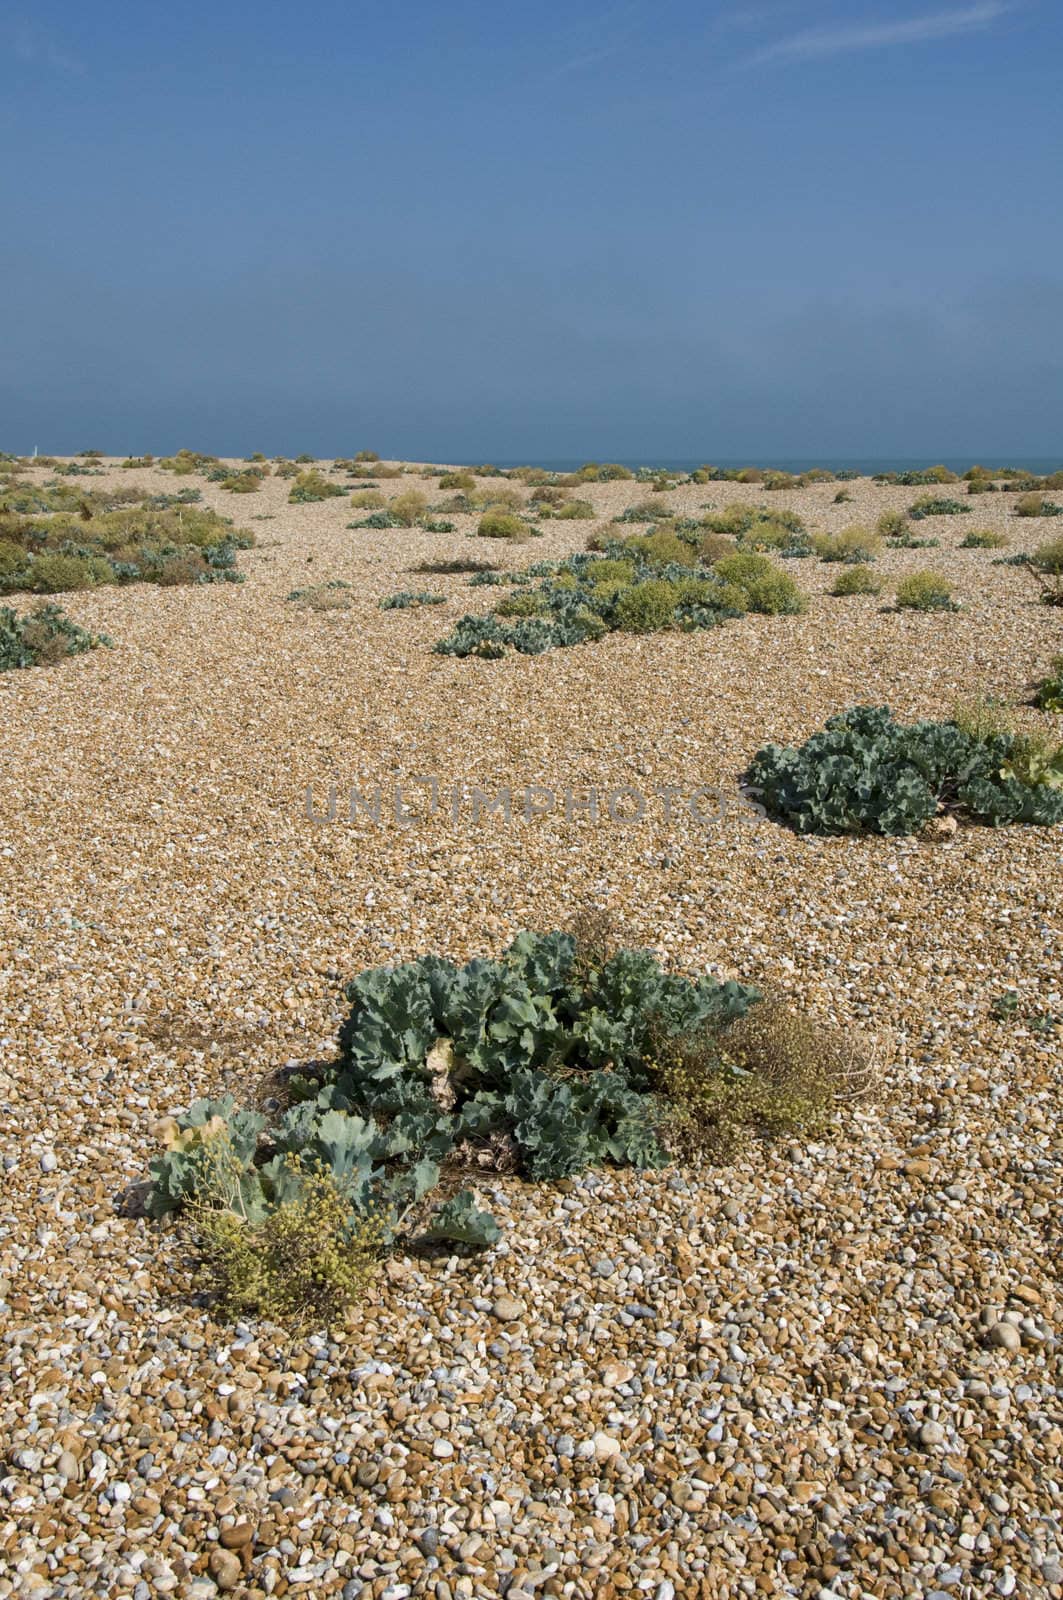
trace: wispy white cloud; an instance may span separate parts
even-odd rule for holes
[[[978,0],[978,3],[903,19],[809,28],[770,43],[746,60],[747,65],[778,61],[809,61],[844,53],[918,44],[955,37],[987,28],[1013,8],[1007,0]]]

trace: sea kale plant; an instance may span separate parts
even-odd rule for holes
[[[28,614],[20,616],[10,607],[0,606],[0,672],[40,665],[52,665],[70,656],[83,653],[102,645],[110,645],[112,641],[105,635],[96,635],[78,626],[54,604],[43,604]]]
[[[939,812],[951,812],[961,819],[992,825],[1019,823],[1046,825],[1063,823],[1063,746],[1054,749],[1033,738],[1009,732],[971,732],[954,721],[896,724],[887,708],[860,706],[830,718],[824,728],[798,747],[769,744],[757,753],[744,777],[751,790],[771,815],[801,833],[909,835],[918,832]]]
[[[184,1212],[198,1230],[223,1303],[236,1310],[270,1309],[276,1300],[277,1213],[306,1205],[307,1176],[325,1174],[330,1190],[316,1193],[317,1214],[333,1216],[317,1297],[304,1239],[295,1252],[308,1309],[332,1311],[344,1237],[360,1263],[370,1236],[380,1253],[398,1236],[481,1248],[499,1238],[499,1227],[464,1181],[469,1172],[517,1171],[534,1180],[561,1180],[597,1164],[657,1168],[693,1148],[733,1144],[735,1133],[817,1126],[829,1105],[854,1082],[867,1063],[824,1029],[817,1045],[799,1018],[749,1032],[748,1018],[764,1001],[758,989],[730,980],[670,975],[650,952],[616,946],[593,914],[571,932],[521,933],[498,959],[476,958],[461,965],[437,955],[362,972],[349,983],[338,1057],[314,1078],[294,1079],[288,1109],[275,1116],[237,1108],[232,1098],[197,1102],[184,1117],[164,1119],[158,1131],[167,1148],[151,1162],[150,1215]],[[289,1210],[289,1226],[278,1231],[287,1248],[301,1232]],[[336,1196],[345,1210],[343,1227],[335,1226]]]

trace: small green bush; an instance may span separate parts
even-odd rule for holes
[[[1063,507],[1050,502],[1043,493],[1036,492],[1022,495],[1016,503],[1014,508],[1016,516],[1027,518],[1054,517],[1063,514]]]
[[[423,606],[432,606],[445,603],[446,595],[428,591],[410,591],[406,590],[392,594],[382,599],[379,603],[381,610],[419,608]]]
[[[22,617],[9,607],[0,607],[0,672],[34,666],[53,665],[73,655],[84,653],[101,645],[111,645],[111,640],[105,635],[95,635],[74,623],[54,604],[44,604]]]
[[[353,459],[356,464],[373,463],[379,463],[381,459],[380,455],[376,452],[372,450],[360,450],[355,455]]]
[[[517,541],[526,540],[529,536],[529,526],[518,516],[508,511],[488,509],[480,518],[477,530],[479,537]]]
[[[897,509],[889,509],[882,512],[877,521],[876,526],[877,532],[884,538],[891,541],[905,536],[908,531],[908,521],[906,513]]]
[[[697,559],[696,550],[674,533],[664,528],[660,528],[650,534],[633,536],[623,541],[623,548],[651,566],[662,567],[672,564],[683,566],[693,566]]]
[[[1027,559],[1025,563],[1032,573],[1039,587],[1042,601],[1053,606],[1063,605],[1063,537],[1041,544]]]
[[[790,575],[775,565],[764,555],[740,553],[722,558],[715,565],[715,573],[722,582],[736,587],[744,593],[749,611],[767,614],[798,614],[806,610],[807,602]]]
[[[464,471],[457,471],[444,474],[439,478],[439,488],[449,490],[471,490],[476,488],[476,478],[471,473]]]
[[[678,598],[675,586],[666,580],[649,579],[639,583],[626,586],[617,598],[616,607],[619,626],[624,632],[649,633],[665,628],[671,620]]]
[[[896,591],[896,604],[899,609],[913,609],[921,611],[957,611],[959,607],[953,599],[947,580],[939,574],[928,571],[921,571],[904,578],[898,585]]]
[[[1063,655],[1058,655],[1051,661],[1049,673],[1038,683],[1034,697],[1034,704],[1040,709],[1055,712],[1063,712]]]
[[[833,596],[868,595],[878,595],[882,590],[882,581],[868,566],[856,564],[850,566],[838,575],[830,591]]]
[[[351,504],[354,509],[377,510],[382,509],[386,504],[385,496],[378,490],[372,488],[354,492],[351,496]]]
[[[908,509],[908,516],[911,521],[917,521],[933,516],[970,514],[971,508],[956,499],[926,495],[918,498]]]
[[[428,509],[428,500],[420,491],[410,490],[393,497],[388,503],[386,509],[394,521],[405,527],[410,527],[426,516]]]
[[[594,517],[596,513],[592,504],[588,501],[576,499],[561,505],[555,514],[560,520],[586,520]]]
[[[329,498],[344,496],[347,491],[338,484],[329,481],[319,470],[301,471],[296,477],[289,492],[288,501],[294,504],[320,502]]]
[[[497,616],[520,618],[541,615],[546,608],[542,596],[529,592],[518,592],[506,597],[495,607]]]
[[[30,591],[38,593],[51,593],[89,589],[115,580],[110,564],[102,557],[47,552],[36,556],[30,565],[25,585]]]
[[[881,537],[877,534],[860,526],[851,526],[835,534],[818,534],[813,536],[812,545],[823,562],[866,563],[875,560],[881,549]]]

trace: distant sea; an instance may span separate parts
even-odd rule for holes
[[[703,457],[638,459],[610,456],[577,459],[529,458],[496,460],[494,464],[504,468],[531,465],[558,472],[574,472],[589,459],[617,462],[631,470],[646,467],[676,472],[690,472],[705,464],[725,468],[759,467],[763,469],[772,468],[797,474],[816,467],[856,472],[867,477],[877,473],[922,470],[941,464],[960,475],[975,464],[998,468],[1012,467],[1043,476],[1063,469],[1063,451],[1057,458],[1026,456],[988,455],[964,457],[887,457],[875,458],[805,457],[793,459],[768,457],[726,458]]]

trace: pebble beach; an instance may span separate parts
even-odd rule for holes
[[[101,588],[56,597],[74,620],[114,641],[75,660],[0,676],[0,1097],[5,1125],[0,1235],[0,1597],[305,1596],[309,1600],[735,1599],[958,1600],[1063,1598],[1063,1433],[1060,1187],[1063,1032],[1029,1027],[1026,1012],[1063,1014],[1063,831],[969,827],[934,838],[804,838],[737,805],[739,776],[762,744],[800,742],[849,705],[889,705],[900,719],[942,718],[979,693],[1013,701],[1019,726],[1063,737],[1063,716],[1031,708],[1030,687],[1063,648],[1060,611],[1040,604],[1028,572],[993,560],[1032,547],[1060,525],[1014,516],[1014,496],[994,492],[916,526],[940,547],[882,551],[883,596],[828,594],[840,568],[813,558],[782,562],[811,600],[803,616],[748,615],[706,632],[626,635],[534,656],[455,660],[431,648],[466,613],[488,612],[501,591],[423,565],[485,558],[514,569],[569,554],[648,490],[625,480],[586,485],[595,521],[542,521],[542,537],[519,544],[475,538],[476,516],[454,515],[454,531],[352,529],[350,496],[291,506],[288,481],[270,476],[254,495],[110,461],[90,486],[201,487],[203,502],[256,533],[238,585]],[[520,929],[563,927],[582,905],[601,905],[671,969],[756,982],[814,1017],[879,1038],[889,1059],[875,1100],[841,1109],[827,1137],[753,1145],[731,1165],[595,1171],[555,1185],[484,1171],[477,1188],[502,1227],[501,1242],[475,1257],[395,1253],[343,1326],[297,1337],[270,1322],[224,1323],[211,1314],[182,1227],[152,1223],[136,1204],[163,1119],[205,1095],[254,1100],[281,1069],[333,1056],[346,981],[365,968],[437,951],[459,961],[499,953]],[[814,532],[866,525],[924,492],[863,479],[767,493],[759,484],[683,484],[665,497],[681,516],[742,501],[798,511]],[[951,583],[958,612],[896,612],[888,602],[898,579],[930,567]],[[318,611],[287,596],[340,579],[350,604]],[[405,588],[443,593],[440,605],[381,611],[380,599]],[[1007,534],[1002,551],[958,547],[972,526]],[[646,799],[640,820],[612,814],[607,798],[626,790]],[[415,471],[379,487],[447,497]],[[506,788],[516,797],[509,818],[470,799]],[[683,797],[705,789],[726,799],[695,816]],[[381,789],[380,820],[346,802]],[[1013,989],[1025,1010],[1001,1018],[992,1002]]]

